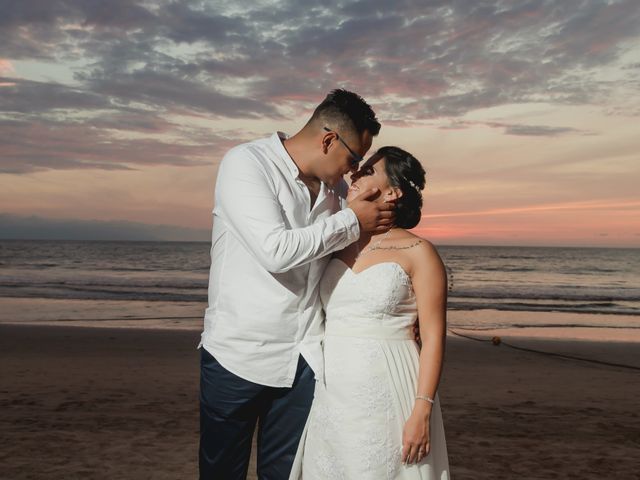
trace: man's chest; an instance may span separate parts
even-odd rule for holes
[[[317,189],[311,189],[301,181],[297,182],[282,182],[276,186],[276,198],[281,210],[283,219],[289,228],[299,228],[310,225],[327,217],[339,211],[343,208],[340,196],[333,190],[323,185],[318,185]]]

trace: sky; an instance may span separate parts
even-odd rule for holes
[[[339,87],[359,92],[373,107],[384,126],[372,146],[397,145],[413,153],[427,169],[423,217],[415,232],[439,244],[583,246],[640,247],[640,4],[637,0],[489,1],[276,1],[0,0],[0,238],[58,238],[208,240],[210,234],[214,187],[218,163],[231,146],[282,131],[295,134],[329,90]]]

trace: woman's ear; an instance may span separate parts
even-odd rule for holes
[[[388,191],[386,192],[385,197],[386,200],[396,200],[400,199],[403,195],[403,194],[402,190],[397,187],[390,187]]]

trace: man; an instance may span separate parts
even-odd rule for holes
[[[312,401],[315,379],[322,380],[322,315],[318,292],[318,283],[331,253],[345,247],[358,239],[361,231],[382,231],[388,229],[393,219],[392,205],[379,206],[369,200],[380,192],[365,192],[344,208],[345,183],[342,176],[355,170],[381,128],[370,106],[359,95],[343,90],[334,90],[319,105],[306,125],[292,137],[277,133],[268,138],[237,146],[227,153],[221,163],[216,184],[209,287],[209,305],[206,311],[201,344],[200,442],[199,463],[201,480],[232,480],[246,477],[253,433],[258,422],[258,476],[262,479],[287,479]]]

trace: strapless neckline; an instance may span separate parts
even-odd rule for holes
[[[339,262],[342,266],[354,276],[358,276],[365,273],[370,270],[374,269],[381,266],[393,266],[397,268],[409,281],[411,281],[411,277],[399,263],[394,261],[387,261],[375,263],[362,270],[358,272],[355,271],[350,267],[341,259],[337,257],[333,257],[331,260],[335,260]]]

